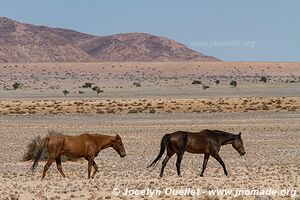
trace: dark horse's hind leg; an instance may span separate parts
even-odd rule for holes
[[[181,163],[183,156],[184,152],[179,152],[181,153],[177,153],[177,159],[176,163],[177,173],[178,176],[181,176],[180,169]]]
[[[222,165],[222,166],[224,170],[225,175],[227,176],[228,174],[226,168],[226,167],[223,161],[217,152],[216,154],[211,155]]]
[[[178,140],[177,144],[178,146],[177,145],[178,150],[176,151],[179,151],[175,154],[177,154],[177,159],[176,164],[177,172],[178,176],[181,176],[180,169],[181,163],[183,156],[183,155],[185,151],[187,140],[187,135],[183,135],[183,137],[179,138],[182,140]]]
[[[166,165],[169,160],[174,154],[173,150],[169,147],[167,149],[167,154],[165,158],[162,163],[162,169],[161,167],[160,177],[162,177],[164,172],[164,169]]]
[[[56,159],[48,158],[48,160],[44,167],[43,174],[42,173],[42,178],[44,178],[46,174],[47,171],[51,165],[54,161]]]
[[[205,154],[204,157],[204,159],[201,173],[200,174],[201,177],[203,177],[204,172],[206,168],[208,160],[210,155],[209,154]]]
[[[60,156],[56,158],[56,160],[57,168],[60,173],[63,177],[66,177],[64,173],[63,173],[61,161],[61,157]]]

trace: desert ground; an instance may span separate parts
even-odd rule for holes
[[[1,131],[0,160],[0,199],[299,199],[300,185],[300,121],[300,63],[274,63],[244,62],[238,63],[217,62],[213,63],[62,63],[0,64],[0,125]],[[89,132],[113,135],[120,134],[128,155],[123,159],[112,149],[107,149],[100,153],[96,160],[100,170],[92,181],[87,179],[87,162],[83,160],[63,162],[63,169],[68,178],[64,179],[59,174],[54,163],[50,168],[45,179],[41,180],[42,169],[45,162],[41,161],[35,173],[30,172],[31,161],[21,161],[30,143],[35,136],[45,137],[51,130],[70,135],[75,135],[85,132]],[[230,175],[225,177],[221,166],[213,158],[209,159],[204,177],[199,176],[204,156],[185,153],[182,163],[182,178],[176,175],[175,156],[168,162],[163,179],[158,178],[161,163],[153,170],[146,168],[158,154],[160,141],[164,134],[179,130],[198,132],[203,129],[216,129],[234,133],[242,132],[242,136],[246,150],[246,155],[242,157],[229,145],[223,146],[220,152]],[[240,195],[236,197],[232,195],[208,195],[209,190],[236,189],[261,190],[273,189],[277,191],[286,190],[298,191],[296,195]],[[178,190],[187,188],[200,190],[201,194],[185,196],[161,194],[151,197],[147,195],[125,195],[126,188],[136,191],[173,189]],[[92,87],[97,86],[104,91],[98,94],[89,87],[83,87],[86,83],[92,83]],[[237,88],[228,84],[233,80],[237,81]],[[20,82],[20,88],[14,89],[12,84]],[[259,81],[263,76],[267,78],[266,83]],[[65,97],[63,90],[70,91]],[[191,84],[198,80],[201,84]],[[217,85],[216,80],[221,80]]]

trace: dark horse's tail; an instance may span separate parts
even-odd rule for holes
[[[43,151],[46,146],[47,143],[49,139],[48,137],[44,137],[46,138],[42,139],[40,146],[37,153],[34,157],[33,160],[34,158],[34,162],[31,168],[32,172],[34,172],[34,171],[38,165],[38,163],[42,155]]]
[[[158,156],[157,157],[148,167],[152,167],[153,166],[160,160],[163,155],[165,151],[166,147],[168,144],[170,140],[170,136],[172,135],[168,134],[165,134],[167,135],[164,135],[161,141],[160,147],[160,151]]]

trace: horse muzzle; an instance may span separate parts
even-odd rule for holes
[[[120,154],[120,157],[123,158],[126,156],[126,153],[122,154]]]

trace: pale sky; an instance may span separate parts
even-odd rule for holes
[[[101,36],[120,33],[135,32],[144,32],[173,39],[195,50],[221,59],[225,61],[300,61],[300,1],[296,0],[253,0],[249,1],[235,0],[209,0],[205,1],[197,0],[177,0],[82,0],[0,0],[0,16],[7,17],[19,21],[32,24],[72,29],[82,32]]]

